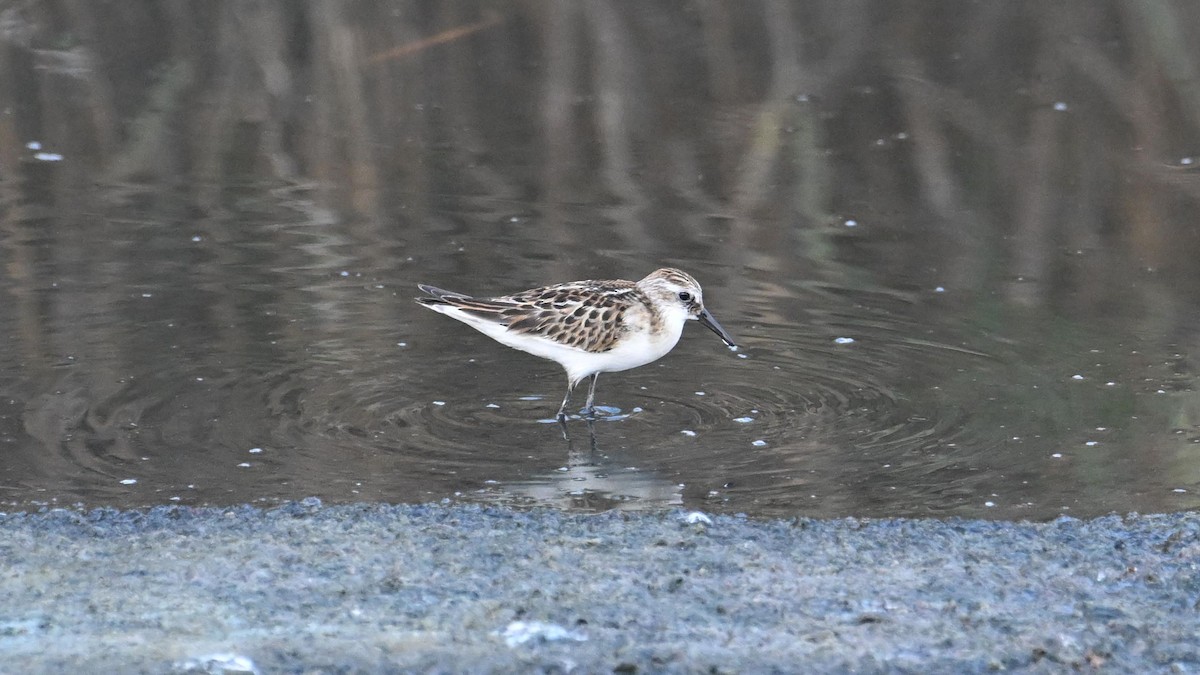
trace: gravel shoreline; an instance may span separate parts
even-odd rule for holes
[[[761,520],[683,513],[583,515],[460,505],[323,505],[312,499],[272,509],[159,507],[146,510],[0,514],[0,672],[282,673],[287,672],[788,672],[792,671],[937,672],[1102,670],[1106,672],[1194,672],[1200,664],[1200,513],[1183,513],[1030,523],[954,520]]]

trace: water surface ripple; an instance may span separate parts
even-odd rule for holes
[[[1055,3],[962,3],[898,11],[891,1],[792,3],[511,3],[499,7],[449,0],[418,12],[369,0],[352,4],[234,3],[215,13],[203,3],[131,4],[120,12],[46,11],[47,3],[9,3],[4,12],[6,107],[0,142],[0,506],[219,504],[319,497],[331,501],[425,502],[447,499],[592,510],[678,507],[773,516],[967,516],[1027,518],[1200,508],[1200,244],[1195,101],[1189,78],[1138,78],[1129,73],[1196,71],[1200,28],[1191,4],[1095,2],[1066,13]],[[733,353],[702,327],[689,326],[675,351],[648,367],[599,377],[600,420],[570,419],[567,439],[553,419],[565,381],[559,366],[510,350],[413,302],[417,282],[483,295],[584,278],[637,278],[667,264],[692,272],[704,286],[706,305],[744,348]]]

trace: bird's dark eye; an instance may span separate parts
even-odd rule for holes
[[[677,294],[679,299],[684,302],[688,302],[692,299],[692,295],[686,291],[681,291]]]

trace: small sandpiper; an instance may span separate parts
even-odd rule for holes
[[[717,334],[732,350],[738,349],[731,336],[704,307],[701,287],[693,277],[678,269],[663,267],[636,282],[624,280],[586,280],[541,287],[506,296],[478,298],[422,284],[417,286],[429,296],[416,298],[419,304],[465,323],[504,345],[560,363],[566,371],[568,386],[556,418],[564,420],[574,387],[586,377],[591,377],[585,412],[589,419],[594,416],[595,387],[599,373],[623,371],[647,364],[664,356],[677,344],[686,320],[696,320]]]

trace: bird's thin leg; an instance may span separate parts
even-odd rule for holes
[[[566,409],[571,399],[573,389],[576,383],[574,381],[568,380],[568,386],[564,398],[556,416],[561,421],[566,419]]]
[[[588,393],[585,411],[588,418],[594,418],[595,414],[594,407],[595,389],[598,377],[598,373],[593,373],[591,376],[591,380]]]

